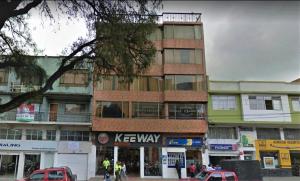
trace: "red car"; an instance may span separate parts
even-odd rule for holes
[[[234,172],[230,171],[218,170],[215,170],[211,171],[205,171],[201,172],[195,176],[195,178],[183,179],[181,180],[190,181],[238,181],[238,177],[237,176]]]
[[[18,181],[76,181],[76,176],[73,175],[68,167],[62,167],[58,168],[49,168],[37,170],[32,173],[28,178],[25,178]]]

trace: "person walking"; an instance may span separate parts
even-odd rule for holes
[[[121,181],[121,174],[122,166],[120,162],[118,160],[115,166],[115,181]]]
[[[122,162],[121,176],[121,179],[125,178],[123,179],[127,180],[126,167],[125,162]]]
[[[176,168],[179,179],[181,179],[181,168],[180,164],[178,160],[176,160],[175,167]]]
[[[107,157],[106,157],[103,162],[102,164],[104,169],[104,179],[108,173],[109,175],[109,171],[108,171],[110,164],[110,162]]]
[[[192,164],[191,162],[190,168],[189,166],[189,171],[191,175],[192,178],[196,177],[195,176],[196,171],[196,167],[193,162]]]

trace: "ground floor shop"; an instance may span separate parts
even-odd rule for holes
[[[156,133],[95,133],[97,138],[96,145],[96,174],[101,175],[105,172],[102,163],[105,158],[109,159],[111,164],[110,169],[111,174],[113,174],[113,168],[117,161],[120,161],[126,165],[127,173],[129,176],[145,178],[149,177],[160,178],[178,178],[175,166],[176,161],[178,160],[181,166],[181,173],[183,178],[187,176],[188,172],[187,169],[190,163],[202,163],[202,137],[200,136],[179,137],[176,135],[168,135]]]
[[[94,158],[96,150],[94,146],[94,153],[93,150],[93,145],[89,142],[71,142],[43,141],[15,140],[0,140],[0,181],[13,181],[27,176],[37,169],[61,166],[66,166],[70,167],[73,172],[78,175],[78,180],[88,180],[88,178],[95,175],[94,171],[95,159]]]

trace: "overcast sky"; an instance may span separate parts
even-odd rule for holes
[[[169,12],[198,12],[202,13],[202,21],[204,25],[204,29],[205,47],[207,72],[211,80],[260,80],[283,81],[291,81],[300,77],[300,2],[294,1],[283,2],[273,1],[262,2],[256,1],[251,2],[235,1],[224,2],[222,1],[211,2],[207,1],[165,1],[163,7],[162,11]],[[33,38],[37,42],[39,47],[44,50],[44,54],[49,55],[59,55],[65,47],[69,45],[80,36],[85,36],[86,32],[84,21],[78,20],[71,22],[60,18],[60,26],[50,26],[46,23],[42,26],[40,17],[33,14],[31,21],[33,32]]]

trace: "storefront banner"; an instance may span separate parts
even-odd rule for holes
[[[58,146],[56,141],[45,141],[19,140],[0,140],[0,150],[20,151],[24,150],[33,151],[56,151]]]
[[[241,140],[240,140],[243,147],[254,147],[255,143],[255,138],[256,140],[255,133],[252,131],[240,131],[240,136]]]
[[[145,145],[154,145],[158,146],[161,145],[162,141],[162,138],[160,134],[150,133],[109,133],[111,134],[105,133],[101,133],[97,135],[98,142],[96,143],[99,143],[101,145],[109,144],[110,145],[114,145],[125,146],[134,145],[138,146]]]
[[[210,144],[210,150],[226,151],[237,151],[238,149],[238,148],[237,144]]]
[[[34,121],[35,109],[35,108],[34,104],[21,104],[17,109],[16,120],[18,121],[27,122]]]
[[[256,140],[256,144],[257,149],[264,150],[272,150],[276,149],[278,150],[283,149],[296,150],[300,150],[300,140]]]
[[[186,147],[184,146],[193,147],[201,147],[203,145],[203,141],[202,138],[167,138],[167,146],[181,146]]]

